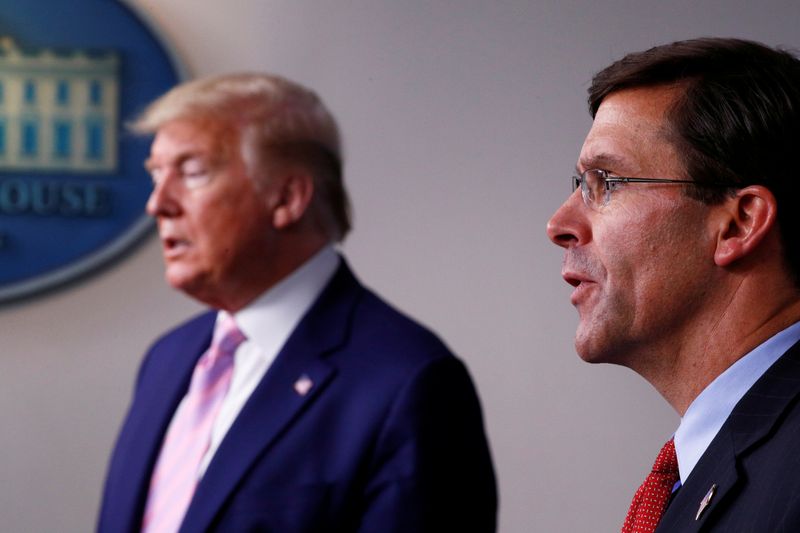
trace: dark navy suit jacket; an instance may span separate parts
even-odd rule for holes
[[[358,283],[344,262],[324,291],[298,325],[230,429],[201,480],[183,522],[181,532],[221,531],[298,533],[303,532],[494,532],[497,502],[495,480],[477,396],[466,369],[433,334],[396,311]],[[167,334],[153,345],[142,364],[132,403],[110,463],[97,530],[110,533],[138,532],[151,473],[169,421],[187,389],[194,363],[209,345],[216,313],[206,313]],[[300,395],[292,385],[304,374],[314,383],[308,394]]]
[[[674,532],[778,533],[800,532],[800,342],[779,359],[751,388],[739,402],[668,508],[657,529],[657,533]],[[701,504],[713,485],[714,489],[709,503],[697,517]]]

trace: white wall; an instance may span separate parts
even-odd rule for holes
[[[544,235],[545,221],[569,192],[567,180],[590,122],[584,92],[593,73],[626,52],[677,39],[703,35],[738,36],[800,48],[800,4],[795,1],[656,0],[460,1],[184,0],[130,0],[162,29],[195,75],[246,69],[278,72],[317,89],[340,120],[347,147],[347,180],[355,207],[356,229],[344,248],[363,281],[441,333],[468,364],[481,393],[500,484],[502,533],[618,530],[632,494],[658,450],[678,419],[651,387],[626,369],[586,365],[573,352],[572,341],[577,315],[568,303],[569,288],[559,277],[561,253]],[[93,527],[106,461],[125,409],[141,353],[155,336],[199,308],[163,285],[158,246],[152,237],[123,260],[67,289],[0,308],[0,530],[17,532],[88,531]]]

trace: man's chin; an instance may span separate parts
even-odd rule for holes
[[[196,301],[215,308],[226,308],[227,300],[223,297],[225,293],[219,289],[219,285],[212,282],[208,276],[196,275],[186,275],[186,273],[180,273],[172,272],[168,269],[165,277],[167,282],[172,288],[181,292],[190,298]]]
[[[624,345],[615,340],[598,338],[584,339],[580,337],[576,337],[575,344],[575,349],[579,357],[585,362],[593,364],[609,364],[630,367],[632,353],[634,353],[629,345]]]
[[[575,340],[575,349],[579,357],[585,362],[593,364],[606,363],[612,362],[610,359],[609,350],[603,348],[603,346],[598,341],[598,339],[584,338],[578,333]]]
[[[201,292],[203,284],[200,276],[182,269],[174,267],[167,267],[165,274],[165,280],[172,288],[185,293],[190,296],[194,297],[194,294]]]
[[[601,356],[598,356],[597,354],[579,351],[578,350],[578,355],[582,361],[587,362],[585,363],[595,364],[608,363],[609,361]]]

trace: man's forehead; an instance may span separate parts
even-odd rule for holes
[[[667,119],[667,112],[671,107],[676,94],[675,88],[659,87],[628,89],[609,94],[599,107],[591,128],[583,145],[578,162],[578,169],[601,168],[608,170],[617,170],[621,169],[631,172],[636,171],[642,157],[651,152],[654,146],[658,145],[662,146],[669,141],[667,133],[670,129]]]
[[[158,128],[150,148],[150,159],[163,157],[168,158],[174,158],[217,153],[223,150],[233,137],[222,124],[212,122],[188,119],[176,119],[168,122]]]
[[[577,168],[581,172],[590,169],[601,169],[616,172],[633,172],[639,169],[637,163],[642,153],[644,145],[643,138],[624,129],[618,128],[593,128],[585,140],[578,159]]]

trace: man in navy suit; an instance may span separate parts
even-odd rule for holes
[[[584,361],[628,366],[652,384],[681,416],[680,426],[659,455],[653,470],[635,497],[621,531],[689,531],[760,532],[800,531],[800,228],[798,156],[800,152],[800,62],[793,54],[745,40],[705,38],[673,43],[626,56],[598,73],[589,88],[589,105],[594,120],[579,156],[572,194],[549,220],[547,232],[553,242],[565,249],[562,276],[574,289],[570,300],[580,313],[575,345]]]
[[[350,228],[347,196],[342,182],[339,132],[331,115],[313,92],[276,76],[243,73],[195,81],[178,86],[148,107],[134,126],[139,132],[156,133],[146,165],[155,185],[146,210],[157,220],[169,284],[214,309],[167,333],[152,346],[141,367],[132,403],[109,466],[98,526],[101,532],[153,531],[376,532],[495,531],[497,501],[495,480],[477,396],[465,367],[434,334],[397,311],[359,283],[332,244],[342,240]],[[179,453],[178,466],[167,450],[168,434],[181,427],[181,413],[192,409],[190,384],[205,358],[215,351],[221,324],[234,324],[239,340],[226,346],[234,353],[223,384],[207,393],[220,402],[202,412],[209,425],[185,438],[188,445],[201,447],[197,462]],[[184,504],[163,487],[188,472],[192,485]]]

